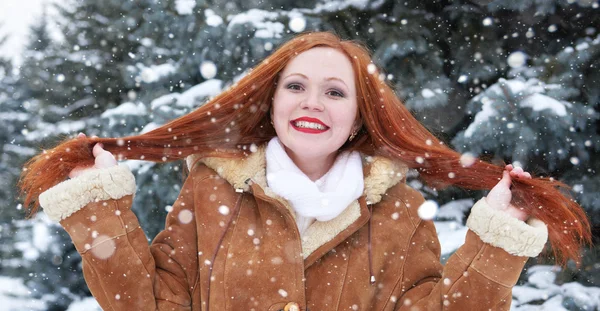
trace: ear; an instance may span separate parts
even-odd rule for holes
[[[363,124],[361,119],[357,119],[354,123],[351,133],[354,133],[359,131],[363,125]]]

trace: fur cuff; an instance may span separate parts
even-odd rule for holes
[[[120,165],[103,169],[98,169],[86,172],[72,179],[60,183],[40,194],[39,198],[39,202],[50,219],[56,221],[60,221],[65,219],[88,204],[94,202],[112,199],[118,199],[124,196],[134,194],[136,189],[135,178],[126,164]]]
[[[487,203],[483,197],[472,207],[470,216],[467,221],[467,226],[480,237],[480,239],[484,242],[503,249],[512,255],[528,257],[536,257],[543,249],[548,238],[548,233],[546,225],[538,219],[532,218],[526,223],[511,216],[501,211],[492,209]]]

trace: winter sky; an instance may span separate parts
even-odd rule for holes
[[[20,53],[26,41],[29,29],[29,25],[41,15],[44,3],[50,3],[56,0],[0,0],[0,36],[9,35],[8,40],[5,45],[0,47],[0,56],[8,56],[14,59],[18,62]],[[52,11],[49,7],[50,15]]]

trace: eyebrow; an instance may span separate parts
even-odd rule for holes
[[[325,82],[326,81],[336,80],[339,81],[344,84],[344,86],[348,87],[345,82],[341,79],[336,77],[329,77],[325,78]],[[301,73],[292,73],[283,78],[285,79],[293,75],[298,75],[308,80],[309,80],[307,76]]]

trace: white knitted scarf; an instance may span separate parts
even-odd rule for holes
[[[301,222],[310,224],[311,220],[326,221],[333,219],[343,212],[351,203],[362,195],[364,188],[364,179],[361,158],[359,152],[344,152],[338,155],[332,167],[325,175],[315,182],[311,181],[294,163],[285,151],[278,138],[274,137],[269,142],[266,149],[266,159],[267,181],[268,186],[277,194],[290,202],[298,217],[303,219],[297,221],[301,232],[306,228]]]

